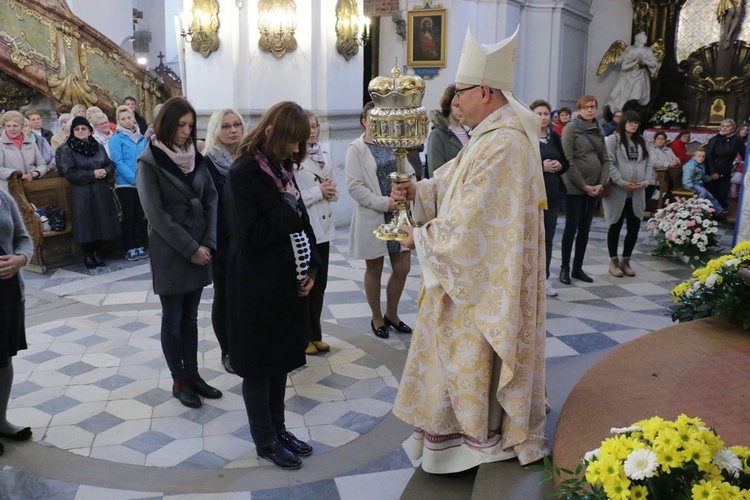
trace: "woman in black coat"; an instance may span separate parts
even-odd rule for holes
[[[706,188],[715,197],[722,207],[728,207],[728,196],[730,192],[733,163],[738,154],[744,159],[745,153],[745,142],[736,132],[736,123],[731,119],[724,119],[720,125],[720,132],[709,140],[706,149],[706,174],[712,177],[711,181],[706,184]]]
[[[232,367],[227,335],[226,292],[226,271],[229,246],[229,230],[225,213],[223,196],[227,173],[236,153],[239,144],[245,132],[245,124],[239,112],[228,107],[214,111],[208,123],[202,164],[207,168],[218,193],[217,220],[217,248],[212,260],[212,268],[214,295],[211,316],[214,332],[221,349],[221,364],[228,373],[235,373]]]
[[[287,373],[305,364],[306,332],[309,317],[307,296],[312,288],[316,270],[314,234],[293,176],[293,163],[299,164],[304,158],[311,127],[306,113],[299,105],[288,101],[273,105],[242,140],[237,151],[237,159],[228,172],[224,196],[225,207],[231,235],[227,277],[228,311],[230,320],[229,337],[233,368],[243,379],[242,389],[252,436],[258,455],[285,469],[297,469],[303,464],[298,457],[311,455],[312,448],[287,431],[284,422],[284,401]],[[305,247],[308,259],[295,255],[292,237],[304,232],[310,242]],[[309,273],[303,272],[309,264]]]
[[[216,248],[216,226],[217,194],[207,169],[201,163],[202,157],[196,151],[195,110],[185,98],[173,97],[166,101],[156,118],[154,126],[155,133],[149,145],[139,157],[136,181],[139,197],[148,221],[150,260],[154,293],[158,295],[162,306],[161,343],[164,355],[173,380],[172,394],[185,406],[195,408],[202,406],[200,396],[211,399],[222,398],[222,392],[206,383],[198,373],[198,339],[197,314],[203,288],[211,283],[211,254]]]
[[[85,117],[75,117],[71,125],[71,133],[60,153],[59,168],[71,185],[70,196],[73,237],[74,241],[81,244],[84,256],[84,264],[90,269],[106,265],[99,254],[99,249],[103,241],[113,239],[120,234],[120,225],[117,212],[109,186],[109,180],[115,176],[116,165],[109,159],[106,152],[92,136],[93,129]]]

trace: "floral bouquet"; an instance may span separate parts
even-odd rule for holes
[[[746,285],[739,274],[740,270],[750,266],[750,242],[745,241],[740,243],[733,248],[731,253],[712,260],[707,263],[706,267],[695,270],[691,278],[679,284],[671,291],[671,295],[675,302],[670,308],[673,321],[684,322],[711,316],[726,315],[743,317],[745,330],[750,328],[750,286]]]
[[[710,248],[718,245],[715,234],[718,230],[716,221],[711,218],[715,211],[708,200],[695,196],[691,198],[679,198],[656,212],[652,218],[648,221],[647,228],[657,241],[657,245],[652,254],[658,256],[677,254],[685,255],[688,259],[688,264],[694,267],[705,264],[711,257]]]
[[[630,427],[610,429],[614,437],[605,439],[599,448],[587,453],[576,471],[565,470],[545,460],[545,466],[532,466],[531,470],[541,470],[546,474],[542,481],[567,476],[559,485],[556,497],[568,499],[648,499],[662,500],[750,498],[750,448],[743,446],[726,447],[714,430],[707,427],[699,418],[690,418],[682,414],[673,422],[657,416],[637,422]]]
[[[679,108],[678,104],[675,102],[665,102],[661,108],[653,114],[650,120],[653,124],[670,126],[668,125],[681,125],[686,123],[686,119],[684,113]]]

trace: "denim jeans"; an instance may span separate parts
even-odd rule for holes
[[[197,353],[198,342],[197,327],[197,313],[203,289],[200,288],[189,293],[176,295],[159,295],[162,306],[161,343],[164,355],[172,376],[173,380],[182,380],[188,375],[194,375],[198,374]]]
[[[243,378],[242,393],[248,416],[251,435],[257,448],[268,445],[279,434],[286,430],[285,425],[284,410],[285,406],[284,401],[287,373],[282,373],[258,377],[249,377]]]
[[[703,186],[699,185],[694,185],[693,190],[698,194],[699,198],[708,199],[711,203],[717,214],[718,213],[722,212],[724,209],[720,202],[718,201],[716,197]]]

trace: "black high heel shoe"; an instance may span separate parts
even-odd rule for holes
[[[385,339],[389,338],[389,331],[387,326],[383,326],[376,329],[372,320],[371,322],[371,326],[372,330],[377,337]]]
[[[386,326],[394,328],[397,332],[408,334],[412,333],[412,328],[407,325],[402,321],[397,324],[391,321],[384,315],[383,318]]]

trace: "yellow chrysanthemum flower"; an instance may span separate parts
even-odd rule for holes
[[[691,488],[691,492],[693,500],[711,500],[717,498],[718,488],[711,481],[701,480]]]
[[[649,441],[653,441],[657,434],[665,427],[666,421],[662,418],[657,416],[634,424],[635,425],[641,427],[642,431],[643,438]]]
[[[648,489],[644,486],[633,486],[630,490],[630,498],[638,500],[644,500],[648,498]]]
[[[624,470],[622,462],[612,455],[601,453],[598,461],[597,462],[601,464],[600,473],[600,480],[602,483],[606,483],[621,477],[625,477]]]
[[[684,414],[680,414],[675,421],[675,425],[691,425],[699,427],[705,427],[705,423],[701,419],[697,417],[689,417]]]
[[[704,466],[710,464],[713,455],[710,450],[705,444],[695,441],[690,441],[682,452],[683,457],[685,458],[685,462],[693,461],[700,466]]]
[[[656,454],[661,468],[664,473],[670,473],[672,468],[678,468],[684,466],[684,456],[679,452],[678,452],[676,447],[673,446],[654,449]]]
[[[631,481],[625,477],[621,477],[614,480],[604,483],[604,490],[610,500],[628,500],[630,497],[630,493],[629,489]]]
[[[722,439],[711,429],[703,428],[699,430],[699,439],[705,443],[711,450],[713,454],[714,453],[724,448],[724,443]]]
[[[736,256],[750,256],[750,241],[742,241],[735,246],[732,250],[732,254]]]
[[[688,280],[690,281],[685,281],[677,285],[670,293],[673,298],[675,302],[680,302],[685,294],[686,291],[691,288],[692,284],[692,280]]]
[[[662,448],[673,448],[676,450],[682,443],[680,435],[676,429],[666,428],[658,432],[653,439],[653,443],[655,450]]]
[[[591,463],[586,467],[585,476],[587,482],[591,484],[597,484],[601,482],[601,465],[603,464],[598,460]]]

